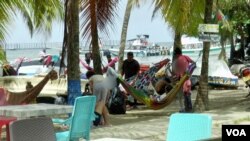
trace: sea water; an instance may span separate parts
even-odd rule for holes
[[[7,61],[12,62],[16,59],[20,57],[25,57],[28,59],[38,58],[40,57],[39,53],[44,49],[17,49],[13,50],[6,50]],[[136,57],[135,55],[135,59],[141,64],[146,64],[152,66],[153,64],[168,58],[171,60],[172,60],[172,56],[167,55],[165,56],[154,56],[140,57]],[[198,75],[200,74],[202,58],[202,54],[196,53],[198,54],[189,55],[196,63],[197,64],[197,68],[194,72],[194,74]],[[209,58],[209,66],[211,66],[210,68],[216,64],[214,63],[218,63],[218,54],[211,54]],[[57,49],[49,48],[51,49],[46,49],[46,53],[49,54],[55,55],[59,55],[61,50]],[[107,58],[101,53],[102,64],[103,66],[107,65]],[[87,71],[81,64],[80,67],[81,72],[85,72]],[[80,59],[84,60],[84,54],[80,54]],[[220,71],[225,71],[226,69],[228,73],[229,69],[230,68],[225,68],[225,67]],[[93,59],[90,66],[94,67],[93,66]],[[116,63],[116,70],[118,67],[118,63]],[[229,56],[229,52],[227,52],[227,57]],[[123,59],[126,59],[126,55],[124,55],[125,58]],[[222,74],[226,74],[224,73],[222,72]],[[212,71],[214,71],[213,68]]]
[[[21,58],[26,57],[28,59],[38,58],[40,57],[39,53],[44,49],[14,49],[12,50],[6,50],[6,53],[7,59],[10,63],[11,62],[18,58],[23,57]],[[60,51],[57,49],[46,49],[46,53],[48,54],[59,55]]]

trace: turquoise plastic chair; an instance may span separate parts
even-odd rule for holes
[[[69,131],[60,132],[56,133],[56,135],[57,141],[73,141],[77,140],[77,141],[81,138],[83,138],[87,140],[90,140],[90,131],[92,124],[94,113],[95,106],[96,102],[96,97],[94,96],[82,96],[77,98],[76,98],[72,115],[69,119],[65,120],[57,119],[53,119],[53,122],[56,123],[63,124],[67,124],[69,127]]]
[[[204,114],[195,114],[181,113],[171,114],[167,134],[167,141],[192,141],[206,139],[211,138],[212,119],[211,116]]]

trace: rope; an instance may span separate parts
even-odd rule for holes
[[[195,62],[196,63],[199,59],[202,53],[202,49],[199,53],[199,55]]]

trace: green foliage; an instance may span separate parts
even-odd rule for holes
[[[108,25],[114,25],[114,21],[113,19],[116,15],[115,11],[118,9],[118,0],[82,0],[80,3],[80,10],[82,23],[81,24],[81,29],[83,29],[83,33],[82,34],[83,38],[85,38],[89,40],[91,40],[91,32],[92,32],[91,28],[95,28],[93,26],[91,15],[91,11],[95,11],[96,18],[96,22],[98,30],[99,31],[104,33],[108,36],[109,36],[108,31],[109,33],[108,27],[109,29]],[[90,6],[93,5],[94,5],[94,7]],[[94,10],[97,9],[99,10]]]
[[[197,36],[198,34],[198,25],[203,22],[203,18],[205,6],[205,1],[203,0],[176,0],[172,1],[168,0],[155,0],[155,7],[154,14],[159,10],[160,10],[163,17],[168,24],[176,31],[182,34],[184,34],[192,36]]]
[[[97,74],[102,74],[101,64],[100,49],[98,41],[99,37],[98,35],[100,31],[108,36],[108,25],[114,25],[114,21],[113,19],[116,15],[115,11],[118,7],[118,0],[82,0],[80,3],[80,10],[82,23],[81,24],[81,29],[83,29],[82,36],[90,42],[91,42],[92,52],[93,57],[94,69]]]
[[[6,61],[7,63],[6,59],[6,56],[4,51],[2,47],[0,45],[0,63],[1,65],[5,63]]]
[[[238,30],[236,29],[240,26],[244,28],[246,27],[246,25],[250,23],[250,1],[246,0],[236,0],[238,1],[232,0],[222,0],[218,1],[218,8],[221,9],[224,14],[227,21],[228,21],[228,25],[224,24],[226,23],[221,23],[221,21],[218,22],[223,25],[221,26],[222,30],[229,30],[229,31],[237,33]]]
[[[8,0],[1,0],[0,5],[0,40],[3,40],[4,38],[4,36],[7,32],[6,26],[7,24],[10,20],[10,15],[11,15],[14,13],[12,12],[14,9],[12,1]]]
[[[31,35],[33,35],[34,31],[43,32],[49,33],[51,31],[52,25],[53,20],[58,19],[62,20],[63,16],[63,7],[61,1],[62,0],[1,0],[0,3],[0,40],[4,40],[4,37],[7,32],[7,25],[10,23],[11,19],[15,17],[18,11],[21,15],[22,15],[30,31]]]

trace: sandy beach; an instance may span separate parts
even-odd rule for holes
[[[170,105],[162,109],[158,110],[153,110],[149,109],[143,105],[141,105],[136,109],[128,111],[123,115],[110,115],[111,121],[112,126],[104,127],[99,127],[91,129],[90,138],[93,141],[127,141],[131,140],[150,141],[165,141],[168,128],[169,118],[170,115],[178,112],[179,106],[177,101],[173,101]],[[202,113],[211,115],[213,120],[212,123],[212,138],[221,138],[221,125],[226,124],[250,124],[250,98],[245,98],[248,92],[248,89],[244,87],[241,87],[237,90],[209,90],[209,104],[210,110]],[[192,92],[192,96],[193,104],[196,97],[196,89]],[[5,132],[2,136],[3,141],[5,140]],[[61,129],[55,126],[57,131]]]
[[[91,139],[99,141],[104,140],[115,140],[119,141],[121,139],[137,140],[150,141],[162,141],[166,140],[166,136],[169,119],[169,115],[178,111],[179,107],[177,102],[173,102],[172,104],[163,109],[155,111],[142,106],[138,109],[129,111],[124,115],[111,115],[111,119],[112,127],[101,127],[92,129],[91,134]],[[221,137],[221,124],[250,124],[250,105],[250,99],[246,99],[245,97],[249,90],[243,88],[239,90],[209,90],[209,100],[210,110],[203,113],[211,115],[213,120],[212,137],[215,138]],[[194,101],[196,97],[196,91],[193,91],[192,100]],[[104,139],[108,137],[110,139]]]

